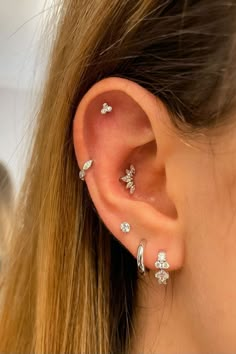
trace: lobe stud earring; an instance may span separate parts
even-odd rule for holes
[[[120,228],[123,233],[129,233],[131,228],[130,224],[127,222],[123,222],[122,224],[121,222]]]
[[[155,276],[158,280],[158,283],[161,284],[167,284],[167,280],[169,279],[169,272],[168,272],[164,270],[169,268],[169,264],[166,259],[166,252],[164,251],[159,251],[157,261],[155,262],[155,266],[157,269],[161,269],[156,273],[155,272]]]
[[[79,178],[83,181],[85,180],[86,173],[85,171],[89,169],[92,165],[93,164],[93,160],[89,160],[85,162],[82,169],[79,174]]]
[[[140,274],[144,275],[146,273],[146,269],[145,268],[143,256],[144,256],[144,247],[146,243],[146,241],[144,240],[142,240],[139,245],[137,251],[137,267]]]
[[[130,165],[130,169],[126,169],[126,175],[120,178],[120,180],[126,183],[126,189],[129,189],[131,195],[132,194],[133,194],[135,190],[134,177],[135,173],[136,173],[135,169],[133,165]]]
[[[112,107],[110,106],[106,103],[103,104],[103,109],[102,107],[101,112],[103,115],[108,113],[112,111]]]

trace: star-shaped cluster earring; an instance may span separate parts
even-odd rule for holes
[[[131,195],[132,194],[136,191],[135,190],[134,176],[136,172],[135,168],[131,163],[130,168],[131,169],[126,169],[126,175],[122,177],[120,177],[120,180],[126,183],[126,188],[129,189]]]

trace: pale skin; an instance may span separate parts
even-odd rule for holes
[[[232,353],[236,351],[236,308],[235,304],[236,292],[236,220],[235,216],[236,200],[236,129],[231,127],[210,132],[206,135],[195,136],[192,140],[180,137],[170,120],[170,114],[160,100],[145,89],[131,81],[115,77],[111,77],[100,81],[90,88],[79,104],[74,121],[73,137],[77,160],[80,170],[86,160],[93,159],[94,163],[86,175],[86,182],[92,199],[100,215],[107,227],[120,242],[136,257],[139,244],[142,238],[147,241],[144,253],[144,264],[151,271],[139,282],[138,301],[134,323],[136,334],[132,340],[132,353]],[[158,250],[166,250],[169,267],[170,279],[167,286],[158,284],[154,274]],[[119,179],[132,162],[136,169],[135,182],[137,191],[131,196]],[[101,115],[100,109],[105,101],[114,108],[108,115]],[[130,234],[125,234],[120,231],[121,221],[128,221],[131,226]]]

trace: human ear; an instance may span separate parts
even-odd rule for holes
[[[184,253],[184,242],[182,232],[182,221],[178,214],[178,198],[171,191],[176,182],[175,176],[170,174],[168,170],[169,158],[177,146],[176,139],[171,127],[169,112],[161,101],[147,90],[133,81],[117,77],[109,77],[98,82],[92,86],[79,103],[74,119],[73,130],[73,136],[75,152],[79,167],[85,175],[83,183],[87,183],[88,190],[99,215],[108,229],[130,252],[135,258],[140,241],[145,239],[144,262],[146,268],[155,270],[158,251],[165,250],[170,267],[169,271],[178,269],[182,266]],[[133,179],[135,190],[132,195],[127,185],[121,178],[126,175],[126,171],[132,164],[135,168]],[[131,227],[129,233],[123,233],[120,227],[121,223],[127,221]],[[90,160],[94,161],[87,170],[83,170],[84,163]],[[101,113],[105,102],[110,108],[105,115]]]

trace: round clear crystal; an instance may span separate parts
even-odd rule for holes
[[[83,170],[82,169],[79,173],[79,176],[81,180],[84,180],[85,175],[85,171]]]
[[[161,261],[165,261],[166,259],[166,253],[164,251],[160,251],[158,254],[158,260]]]
[[[120,227],[122,232],[126,233],[130,232],[130,227],[129,223],[125,222],[122,222]]]

